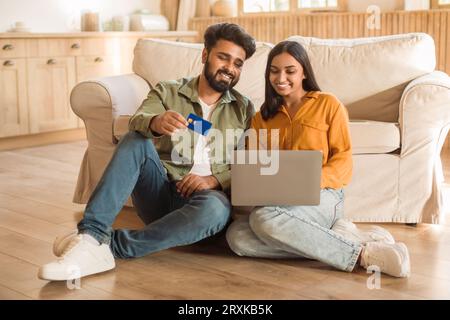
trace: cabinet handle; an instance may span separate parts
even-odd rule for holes
[[[14,61],[8,60],[7,60],[2,64],[7,67],[13,66],[15,65]]]
[[[71,48],[74,49],[80,49],[80,47],[81,47],[79,43],[76,43],[72,44]]]
[[[102,59],[104,58],[98,57],[97,58],[96,57],[94,61],[98,63],[105,61]]]
[[[6,51],[14,50],[14,46],[10,44],[7,44],[3,46],[2,49]]]
[[[47,62],[48,65],[53,65],[57,63],[58,62],[54,59],[49,59]]]

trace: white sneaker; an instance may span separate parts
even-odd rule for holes
[[[360,265],[366,269],[371,266],[377,266],[381,272],[396,277],[409,277],[410,273],[410,262],[408,250],[404,243],[397,243],[393,244],[378,242],[370,242],[362,249]]]
[[[42,266],[39,270],[38,277],[45,280],[71,280],[106,271],[115,268],[115,261],[108,244],[95,245],[91,243],[83,238],[83,235],[77,235],[68,243],[61,256],[58,260]]]
[[[78,229],[77,231],[76,229],[65,235],[56,237],[53,244],[53,254],[58,257],[60,257],[64,251],[65,247],[70,243],[72,239],[76,237],[78,233]]]
[[[354,242],[358,242],[364,244],[371,242],[381,242],[393,244],[395,243],[393,236],[385,229],[381,227],[377,226],[371,226],[366,230],[362,230],[358,228],[355,224],[350,221],[346,219],[338,219],[333,226],[331,230],[332,230],[345,238]]]

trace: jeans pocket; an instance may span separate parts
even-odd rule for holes
[[[333,223],[338,219],[343,217],[344,215],[344,201],[342,198],[340,201],[336,203],[334,210],[334,219]]]
[[[344,193],[343,189],[338,189],[326,188],[325,190],[332,194],[332,196],[337,200],[335,201],[340,201],[344,199]]]

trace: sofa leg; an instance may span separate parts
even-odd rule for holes
[[[405,223],[406,226],[413,227],[417,227],[417,223]]]

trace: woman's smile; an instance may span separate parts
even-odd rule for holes
[[[277,83],[276,85],[277,91],[283,91],[292,87],[293,86],[289,83]]]

